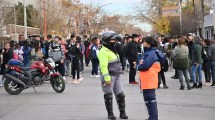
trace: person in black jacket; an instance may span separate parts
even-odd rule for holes
[[[115,39],[117,39],[117,42],[115,46],[116,51],[120,58],[121,65],[122,67],[123,72],[125,68],[125,66],[126,64],[124,60],[124,56],[122,52],[123,52],[122,49],[124,45],[122,42],[122,38],[123,37],[119,36]]]
[[[49,47],[52,41],[52,35],[47,35],[47,39],[45,43],[44,44],[46,45],[44,45],[46,53],[47,53],[45,57],[46,58],[48,58],[48,55]]]
[[[206,39],[206,41],[205,39],[202,43],[203,45],[202,53],[203,63],[203,69],[205,76],[205,85],[208,86],[210,85],[211,79],[211,74],[210,65],[210,61],[208,55],[208,50],[210,45],[210,41]]]
[[[128,51],[127,55],[128,53],[127,57],[130,65],[129,78],[129,84],[139,84],[139,83],[135,81],[136,72],[136,68],[135,65],[138,58],[138,54],[137,45],[139,40],[139,36],[137,34],[133,34],[132,37],[133,40],[129,43],[128,47]]]
[[[84,36],[84,40],[85,52],[84,51],[85,58],[85,62],[86,66],[89,66],[90,61],[86,54],[87,48],[89,47],[90,43],[89,38],[88,40],[87,36]]]
[[[5,63],[6,65],[8,61],[13,58],[13,52],[11,48],[10,49],[10,44],[8,41],[5,45],[5,48],[3,49],[2,50],[3,57],[3,61],[1,65],[0,78],[0,88],[2,85],[2,76],[4,73],[5,67]]]
[[[82,53],[80,49],[80,43],[78,43],[77,38],[75,36],[71,36],[71,41],[68,47],[68,53],[70,57],[72,65],[71,63],[71,73],[73,78],[74,79],[68,82],[69,83],[76,84],[80,83],[81,80],[82,82],[82,78],[80,78],[80,60]],[[77,79],[75,79],[76,75],[77,73]]]

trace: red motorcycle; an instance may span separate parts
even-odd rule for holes
[[[65,89],[65,82],[61,75],[55,71],[55,63],[53,59],[51,58],[47,58],[49,59],[34,62],[30,67],[22,67],[23,65],[23,63],[19,61],[12,59],[6,65],[6,69],[5,73],[3,77],[4,83],[4,87],[7,92],[12,95],[16,95],[20,93],[25,89],[32,87],[35,91],[34,87],[37,87],[43,85],[45,81],[51,80],[50,81],[50,83],[55,92],[60,93],[62,93]]]

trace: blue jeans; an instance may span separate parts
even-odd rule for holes
[[[157,103],[156,98],[155,89],[151,89],[147,90],[143,90],[143,94],[145,103],[149,114],[149,119],[147,120],[158,120],[158,114]]]
[[[196,76],[196,71],[198,73],[199,83],[202,83],[202,70],[201,72],[202,68],[202,64],[196,65],[195,63],[193,66],[192,64],[191,70],[192,74],[191,72],[191,77],[193,81],[193,83],[197,83]]]
[[[215,61],[211,61],[210,64],[211,62],[211,71],[213,83],[215,83]]]

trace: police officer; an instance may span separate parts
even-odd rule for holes
[[[123,92],[123,86],[121,74],[123,73],[120,65],[120,59],[118,55],[115,50],[116,38],[118,34],[112,31],[109,31],[102,34],[102,39],[103,45],[98,55],[99,62],[100,66],[101,74],[102,87],[104,94],[105,104],[108,114],[108,119],[114,120],[117,118],[114,116],[112,103],[113,97],[112,91],[113,92],[114,92],[120,113],[120,118],[123,119],[128,119],[128,117],[125,112],[125,95]]]

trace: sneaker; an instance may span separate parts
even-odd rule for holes
[[[45,80],[45,82],[51,82],[49,80]]]
[[[165,89],[166,89],[170,88],[166,85],[163,85],[164,90]]]
[[[139,84],[139,83],[135,81],[136,82],[131,82],[128,84]]]
[[[91,77],[96,77],[93,75],[91,75]]]
[[[160,84],[160,88],[163,88],[165,86],[162,84]]]
[[[65,76],[69,75],[68,71],[67,73],[66,71]]]
[[[206,82],[202,85],[208,86],[212,85],[208,82]]]
[[[66,80],[66,78],[67,77],[63,76],[63,79]]]
[[[83,81],[83,78],[82,77],[78,79],[79,82]]]
[[[69,80],[68,83],[71,84],[72,84],[73,80]]]
[[[95,75],[96,79],[97,78],[101,77],[99,75]]]
[[[79,84],[80,82],[78,80],[74,79],[70,81],[67,83],[74,84]]]
[[[2,87],[2,84],[0,84],[0,87]]]

